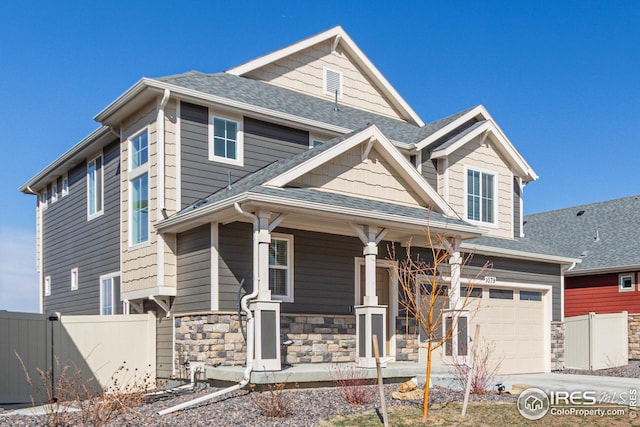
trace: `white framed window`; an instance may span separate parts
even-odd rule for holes
[[[77,268],[73,268],[70,272],[70,287],[71,291],[77,290],[78,288],[79,277],[78,268],[76,267]]]
[[[64,197],[69,194],[69,187],[68,180],[68,176],[64,176],[62,179],[62,184],[61,197]]]
[[[323,144],[325,141],[321,139],[313,137],[310,136],[309,143],[309,148],[311,149]]]
[[[46,296],[50,296],[51,294],[51,278],[50,276],[46,276],[44,280],[44,295]]]
[[[293,290],[293,236],[291,235],[272,233],[271,243],[269,247],[269,287],[273,298],[278,299],[284,302],[293,302],[294,295]]]
[[[496,224],[496,175],[492,172],[477,170],[479,169],[466,168],[466,218],[471,221],[475,221],[483,223]]]
[[[130,139],[129,146],[130,159],[129,166],[129,246],[133,246],[148,242],[149,238],[149,183],[148,179],[149,175],[148,150],[148,132],[146,129],[134,137]]]
[[[242,121],[239,119],[234,119],[218,115],[214,113],[210,113],[209,118],[208,132],[209,146],[209,160],[239,166],[243,166],[243,136]]]
[[[100,315],[106,315],[123,314],[123,305],[120,300],[120,272],[100,276]]]
[[[521,301],[542,301],[542,292],[538,291],[534,291],[520,290],[519,292],[519,296]]]
[[[55,182],[52,185],[51,199],[51,203],[54,203],[58,201],[59,193],[59,192],[61,188],[61,178],[57,178]]]
[[[103,159],[101,155],[90,160],[87,165],[87,203],[88,221],[102,214],[103,212],[103,204],[104,200],[103,195],[104,190],[103,181]]]
[[[40,197],[40,205],[42,209],[46,208],[48,205],[48,192],[46,188],[41,192]]]
[[[324,93],[333,97],[335,97],[337,93],[338,98],[341,98],[343,93],[342,84],[343,76],[341,72],[329,68],[323,67],[323,81]]]
[[[634,275],[632,274],[620,274],[619,277],[619,291],[621,292],[634,291],[635,287],[634,280]]]

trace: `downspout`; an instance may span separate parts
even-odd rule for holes
[[[160,221],[164,219],[163,210],[165,207],[165,109],[170,97],[170,91],[166,88],[159,105],[156,123],[157,147],[157,193],[156,204],[157,220]],[[165,281],[164,250],[164,237],[158,233],[156,242],[157,246],[157,264],[158,286],[164,286]]]
[[[164,415],[190,407],[215,398],[222,395],[241,389],[249,383],[251,373],[253,368],[254,348],[254,318],[248,306],[249,300],[257,297],[258,293],[258,257],[257,257],[259,225],[259,219],[254,215],[243,210],[237,202],[233,205],[237,212],[251,219],[253,226],[253,289],[251,293],[244,296],[241,300],[241,306],[247,316],[247,338],[246,365],[242,379],[238,384],[175,406],[158,412],[159,415]]]

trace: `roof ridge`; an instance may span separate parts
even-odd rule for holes
[[[578,205],[561,208],[530,214],[524,216],[525,218],[530,217],[538,216],[547,214],[551,214],[560,212],[592,207],[597,205],[602,206],[627,199],[635,198],[640,200],[640,194],[636,194],[634,195],[626,196],[602,201],[594,202]]]

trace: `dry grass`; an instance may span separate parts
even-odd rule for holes
[[[432,405],[427,422],[422,422],[422,411],[420,407],[398,407],[390,409],[390,425],[395,427],[427,425],[432,426],[456,426],[479,427],[508,426],[532,426],[569,427],[581,425],[600,427],[640,426],[640,419],[631,419],[627,410],[623,416],[591,416],[587,417],[577,416],[553,416],[549,413],[539,421],[529,421],[522,417],[518,411],[514,402],[509,403],[471,403],[464,418],[460,416],[462,404]],[[346,416],[338,416],[322,421],[318,425],[324,427],[360,427],[373,426],[377,427],[381,425],[378,415],[373,410]]]

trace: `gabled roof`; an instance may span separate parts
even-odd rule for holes
[[[524,231],[526,237],[552,247],[568,256],[583,259],[568,275],[574,275],[612,271],[640,270],[640,195],[628,197],[524,216]]]
[[[536,180],[538,176],[524,158],[516,149],[483,106],[479,105],[467,111],[421,141],[416,144],[416,149],[430,148],[430,158],[435,159],[447,157],[477,137],[482,135],[491,139],[495,146],[516,170],[519,176],[523,177],[527,182]]]
[[[315,45],[329,40],[333,41],[333,51],[338,44],[352,57],[363,72],[390,101],[405,119],[421,127],[424,123],[417,114],[398,93],[343,29],[340,25],[330,29],[298,42],[228,70],[227,73],[239,76],[245,75],[257,69]]]
[[[431,222],[439,224],[444,227],[464,231],[467,235],[480,234],[479,230],[457,217],[447,215],[453,212],[437,193],[431,189],[421,176],[411,177],[424,182],[413,185],[426,185],[422,195],[434,195],[434,209],[408,206],[386,201],[376,200],[310,188],[294,188],[280,187],[318,163],[327,162],[355,145],[354,141],[368,141],[370,137],[385,139],[379,129],[372,125],[355,131],[347,135],[333,139],[313,149],[301,153],[291,158],[272,163],[261,169],[240,179],[227,188],[222,189],[211,195],[190,205],[158,225],[158,229],[165,229],[201,217],[232,203],[247,200],[259,200],[274,203],[278,200],[287,201],[287,206],[298,203],[305,207],[311,208],[323,206],[348,212],[357,212],[373,219],[392,219],[399,222],[406,222],[424,226]],[[388,140],[380,145],[382,150],[395,150]],[[395,165],[402,168],[406,166],[409,171],[414,169],[402,158],[406,165]]]

